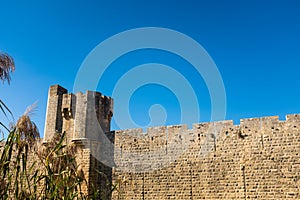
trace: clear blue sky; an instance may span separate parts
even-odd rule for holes
[[[110,37],[125,30],[142,27],[162,27],[172,29],[188,35],[204,47],[216,64],[224,81],[227,99],[227,112],[226,119],[232,119],[237,123],[242,118],[276,115],[283,119],[286,114],[293,113],[300,113],[300,95],[299,91],[300,81],[300,2],[296,0],[250,1],[193,0],[189,1],[159,0],[143,1],[139,0],[131,1],[71,1],[67,0],[39,1],[20,1],[9,0],[1,2],[0,16],[1,20],[0,43],[0,50],[8,53],[15,58],[16,68],[10,87],[6,84],[1,86],[0,98],[4,100],[14,113],[16,118],[21,115],[27,106],[38,100],[38,108],[33,117],[43,134],[48,87],[53,84],[59,84],[72,91],[77,72],[88,53],[101,42]],[[130,104],[130,112],[137,123],[144,125],[149,122],[148,109],[153,104],[163,104],[168,114],[167,124],[175,124],[180,123],[180,109],[175,95],[166,88],[156,85],[148,85],[136,91],[132,97]],[[107,95],[111,95],[113,86],[123,73],[136,65],[152,62],[162,63],[178,69],[178,65],[188,65],[181,59],[169,53],[155,50],[145,50],[136,52],[123,56],[114,62],[99,85],[98,90]],[[191,82],[200,101],[201,121],[210,121],[210,99],[206,86],[200,76],[194,76],[194,70],[187,70],[182,72]],[[119,129],[114,122],[112,129]]]

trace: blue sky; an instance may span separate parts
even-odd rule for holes
[[[227,101],[226,119],[232,119],[237,123],[242,118],[279,115],[282,120],[287,113],[300,113],[300,96],[299,92],[300,80],[300,4],[298,0],[277,1],[228,1],[202,0],[180,1],[169,0],[159,1],[154,0],[150,1],[66,1],[15,1],[1,1],[1,10],[0,15],[2,26],[0,33],[0,50],[8,53],[15,58],[16,68],[11,85],[1,85],[0,96],[12,110],[16,118],[21,115],[28,105],[38,101],[38,108],[33,117],[43,134],[48,87],[53,84],[59,84],[72,91],[76,75],[82,63],[88,54],[101,42],[114,35],[126,30],[143,27],[162,27],[178,31],[192,38],[204,47],[214,61],[222,77],[226,91]],[[129,53],[120,57],[110,66],[102,77],[97,89],[107,95],[112,95],[112,89],[122,75],[135,66],[145,63],[162,63],[180,71],[190,82],[200,102],[199,106],[201,115],[200,121],[209,121],[211,109],[210,97],[206,85],[202,79],[185,60],[169,52],[152,49],[146,49]],[[138,89],[131,97],[129,109],[132,117],[136,123],[142,126],[149,124],[148,109],[154,104],[160,104],[164,106],[167,114],[166,124],[180,124],[180,111],[178,99],[168,88],[153,84],[149,84]],[[119,129],[118,125],[113,123],[112,129]]]

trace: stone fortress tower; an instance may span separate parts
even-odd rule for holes
[[[43,143],[47,143],[56,134],[66,133],[67,143],[72,143],[76,145],[78,150],[76,157],[77,164],[82,170],[87,181],[87,185],[83,186],[82,190],[86,193],[88,193],[95,187],[102,187],[104,191],[110,191],[106,183],[112,181],[111,168],[98,161],[100,155],[97,155],[97,152],[104,152],[109,151],[113,154],[113,147],[106,145],[111,142],[107,140],[105,133],[109,136],[114,135],[110,133],[110,125],[113,112],[113,101],[110,97],[104,96],[101,93],[97,92],[88,91],[84,94],[80,92],[76,94],[68,93],[68,90],[58,85],[54,85],[49,87],[44,136]],[[104,173],[105,177],[101,176],[96,170],[98,170]],[[110,198],[110,194],[106,193],[106,198]],[[101,140],[106,142],[106,144],[102,145]],[[92,148],[95,146],[101,147],[99,148]],[[109,155],[111,160],[113,155]]]
[[[106,199],[139,199],[143,200],[184,199],[300,199],[300,114],[287,115],[285,120],[281,121],[277,116],[245,119],[241,119],[239,125],[234,125],[232,120],[218,122],[196,123],[191,130],[185,125],[149,127],[146,133],[141,129],[110,131],[110,122],[113,112],[113,100],[96,92],[87,91],[86,93],[69,94],[63,87],[55,85],[50,87],[48,101],[45,127],[44,142],[48,141],[54,134],[66,132],[68,141],[77,144],[81,149],[77,156],[78,165],[81,165],[88,184],[85,189],[88,191],[92,185],[107,187],[105,191],[109,191],[111,186],[107,184],[107,180],[117,188],[112,195],[108,193]],[[93,153],[93,144],[99,147],[100,157]],[[94,170],[96,169],[104,173],[106,178],[100,176]],[[106,137],[110,140],[112,146],[107,146]],[[105,158],[110,158],[113,160],[105,162]]]
[[[55,133],[59,133],[66,132],[68,139],[72,141],[89,139],[93,140],[97,140],[100,134],[94,133],[99,123],[101,127],[100,131],[106,132],[110,132],[110,124],[113,113],[113,100],[109,97],[103,96],[101,93],[97,92],[88,91],[84,94],[80,92],[76,94],[69,93],[66,89],[58,85],[54,85],[49,88],[48,99],[45,127],[44,141],[47,142],[47,140],[51,139]]]

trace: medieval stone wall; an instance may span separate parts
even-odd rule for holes
[[[116,167],[113,174],[113,181],[118,188],[113,195],[113,199],[221,199],[300,199],[300,115],[288,115],[285,121],[279,121],[277,117],[254,118],[241,120],[240,125],[233,125],[233,121],[195,124],[191,130],[184,126],[174,126],[149,128],[145,134],[141,129],[124,130],[115,132],[115,159]]]
[[[239,125],[234,125],[232,121],[228,121],[194,124],[191,130],[185,125],[154,127],[148,128],[146,134],[140,129],[133,129],[110,132],[110,122],[113,110],[113,100],[109,97],[105,97],[101,93],[88,91],[84,93],[70,94],[67,90],[58,85],[50,86],[49,92],[45,128],[45,137],[42,145],[46,145],[55,134],[67,133],[67,143],[74,143],[78,148],[76,162],[82,171],[87,182],[82,189],[87,193],[91,191],[92,187],[100,188],[102,197],[115,200],[124,199],[155,199],[159,200],[170,199],[300,199],[300,114],[288,115],[285,121],[279,121],[278,117],[270,117],[246,119],[242,119]],[[30,162],[37,160],[36,156],[32,153]],[[111,183],[115,188],[111,197]],[[0,152],[4,145],[0,144]]]

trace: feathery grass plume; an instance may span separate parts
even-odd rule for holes
[[[36,125],[32,120],[31,122],[30,115],[32,115],[33,114],[37,106],[37,105],[36,101],[35,103],[27,107],[26,111],[24,113],[18,120],[16,124],[16,128],[17,132],[20,136],[22,143],[26,142],[29,146],[32,146],[40,137],[38,129]]]
[[[11,73],[14,72],[15,68],[15,66],[13,58],[9,55],[5,53],[0,52],[0,80],[2,80],[3,84],[5,80],[6,81],[10,84],[11,78]]]
[[[31,105],[27,107],[23,115],[27,116],[31,116],[37,111],[38,103],[37,101],[35,102]]]
[[[30,145],[34,144],[39,138],[39,132],[37,127],[35,123],[32,121],[31,120],[29,116],[24,115],[20,117],[16,124],[17,132],[20,136],[21,141],[28,143]]]

